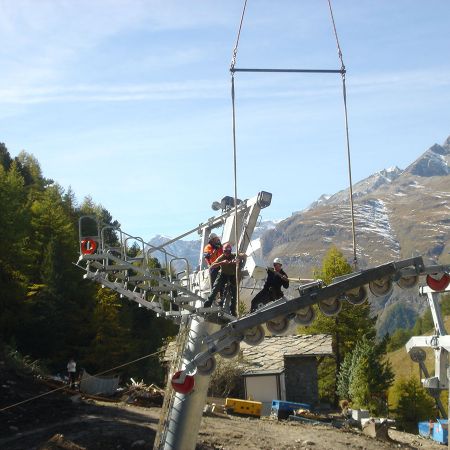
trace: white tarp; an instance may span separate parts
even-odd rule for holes
[[[81,378],[80,387],[80,391],[87,394],[96,395],[100,394],[107,395],[111,395],[115,393],[118,387],[119,381],[119,374],[112,377],[98,377],[90,375],[84,370]]]

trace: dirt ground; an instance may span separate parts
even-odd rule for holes
[[[160,407],[142,407],[123,403],[106,403],[83,398],[79,395],[72,392],[60,391],[50,395],[45,395],[33,401],[0,412],[0,449],[15,450],[53,450],[57,449],[76,450],[105,450],[152,449],[159,420]],[[339,450],[348,449],[363,450],[405,448],[409,449],[442,450],[444,447],[432,441],[410,434],[389,429],[390,442],[380,441],[363,435],[357,430],[338,429],[327,425],[312,425],[264,418],[260,419],[224,415],[219,417],[213,416],[203,417],[198,438],[197,450],[234,450],[239,449],[272,450],[305,449],[316,450]],[[4,380],[0,381],[0,408],[48,391],[48,387],[35,384],[27,384],[25,380]]]

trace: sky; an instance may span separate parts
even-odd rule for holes
[[[87,195],[107,209],[122,225],[123,231],[148,240],[156,234],[177,236],[214,216],[210,203],[234,192],[231,80],[229,69],[244,1],[226,0],[0,0],[0,142],[4,142],[13,157],[23,150],[34,155],[41,164],[43,175],[74,191],[79,202]],[[331,0],[346,71],[347,102],[353,183],[382,169],[397,166],[403,169],[435,143],[442,144],[450,134],[450,6],[448,0]],[[285,74],[235,73],[237,191],[239,199],[251,198],[263,189],[273,194],[272,205],[262,212],[263,219],[281,219],[305,208],[323,194],[332,194],[348,186],[348,170],[341,75],[337,74]],[[339,69],[340,65],[327,0],[248,0],[237,55],[236,68]]]

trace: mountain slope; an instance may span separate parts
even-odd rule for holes
[[[394,260],[423,255],[426,263],[450,263],[450,136],[442,146],[435,144],[403,171],[397,168],[382,171],[354,184],[354,205],[358,264],[360,268],[370,267]],[[294,214],[263,235],[263,251],[266,258],[281,256],[286,262],[289,276],[310,277],[314,267],[319,267],[324,256],[332,244],[340,248],[351,262],[353,258],[352,231],[348,189],[329,196],[323,196],[307,209]],[[423,302],[419,299],[415,290],[405,291],[395,290],[389,297],[372,299],[373,311],[378,313],[400,300],[416,311],[423,310]]]

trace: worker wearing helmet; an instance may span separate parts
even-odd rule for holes
[[[236,277],[236,265],[244,262],[246,258],[246,255],[242,253],[237,256],[232,251],[232,247],[229,243],[223,244],[223,254],[217,258],[210,268],[219,268],[220,270],[218,275],[212,288],[211,294],[208,297],[204,304],[204,307],[210,307],[218,293],[223,291],[224,287],[228,282],[230,285],[231,300],[230,303],[230,311],[231,315],[235,316],[237,315],[236,306],[236,288],[237,284]],[[219,307],[223,307],[223,297],[219,303]]]
[[[273,269],[268,267],[267,271],[268,275],[263,288],[254,298],[251,303],[251,312],[255,311],[259,308],[270,302],[278,299],[283,296],[282,287],[286,289],[289,287],[289,280],[287,275],[282,268],[282,262],[280,258],[275,258],[273,261]]]
[[[217,258],[223,254],[223,250],[222,245],[220,239],[216,233],[210,233],[208,240],[208,244],[204,248],[203,255],[206,261],[209,268],[211,288],[212,288],[219,272],[219,267],[212,268],[211,266]]]

